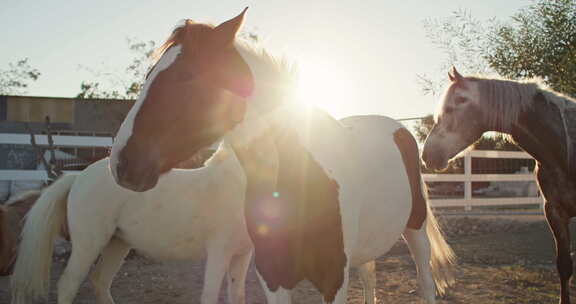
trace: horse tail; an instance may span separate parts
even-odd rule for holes
[[[67,199],[68,194],[77,176],[71,175],[64,175],[44,190],[34,205],[26,215],[13,276],[11,280],[12,294],[12,304],[23,304],[41,298],[46,299],[49,291],[53,246],[54,240],[59,234],[66,219]]]
[[[446,242],[439,224],[428,203],[427,205],[426,232],[430,241],[431,251],[431,256],[430,265],[438,294],[444,295],[446,291],[455,281],[452,271],[456,261],[456,256],[450,245]],[[426,184],[422,181],[423,192],[427,197],[427,191]]]

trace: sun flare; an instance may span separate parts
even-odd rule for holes
[[[324,64],[318,61],[313,62],[299,61],[298,100],[307,105],[312,105],[323,109],[335,116],[341,117],[345,115],[345,110],[355,99],[355,88],[353,80],[344,72],[332,65]]]

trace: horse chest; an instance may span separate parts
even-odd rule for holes
[[[328,300],[332,299],[343,283],[343,273],[347,260],[344,250],[344,242],[340,209],[339,185],[308,151],[293,132],[288,132],[274,139],[278,154],[279,166],[274,191],[262,190],[267,185],[259,185],[261,170],[268,170],[265,166],[258,170],[248,170],[248,184],[246,196],[246,218],[247,226],[255,247],[256,266],[271,290],[275,290],[280,287],[291,289],[300,281],[306,279],[310,280]]]
[[[157,198],[153,195],[142,200],[129,203],[124,209],[118,225],[122,238],[139,251],[149,256],[159,259],[187,259],[204,257],[209,242],[217,240],[228,242],[247,240],[244,226],[243,209],[243,189],[231,186],[228,192],[222,191],[192,191],[182,188],[181,192],[194,194],[194,196],[161,194]]]

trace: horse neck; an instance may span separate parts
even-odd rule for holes
[[[295,91],[296,74],[291,66],[285,62],[274,58],[264,51],[253,49],[241,43],[236,45],[237,50],[250,68],[255,82],[255,89],[252,96],[248,100],[247,114],[244,122],[237,126],[230,136],[239,148],[243,145],[247,145],[272,129],[274,129],[274,133],[281,133],[283,129],[296,129],[298,133],[307,131],[312,127],[317,132],[309,132],[316,134],[336,134],[334,130],[343,127],[337,120],[321,110],[305,106],[297,101]],[[308,137],[308,133],[298,135]],[[237,154],[241,150],[235,149]]]
[[[248,101],[248,107],[257,112],[267,112],[283,104],[285,100],[291,100],[296,88],[295,83],[296,78],[292,67],[284,61],[276,58],[270,55],[264,50],[254,48],[242,42],[238,42],[235,47],[241,56],[248,65],[254,78],[255,86],[254,90]]]
[[[510,133],[513,140],[524,150],[530,154],[541,164],[547,166],[554,166],[564,168],[569,168],[573,165],[574,159],[572,144],[568,130],[563,108],[559,107],[558,103],[551,100],[542,91],[538,91],[533,97],[531,106],[521,112],[517,120],[512,126]]]

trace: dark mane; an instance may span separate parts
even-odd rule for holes
[[[182,24],[177,25],[171,34],[164,43],[154,50],[150,57],[152,62],[151,66],[146,74],[145,80],[148,78],[150,73],[154,68],[163,54],[173,46],[181,44],[185,41],[190,40],[193,42],[192,45],[200,45],[197,43],[206,32],[214,28],[212,25],[200,23],[197,23],[190,19],[182,20]]]

